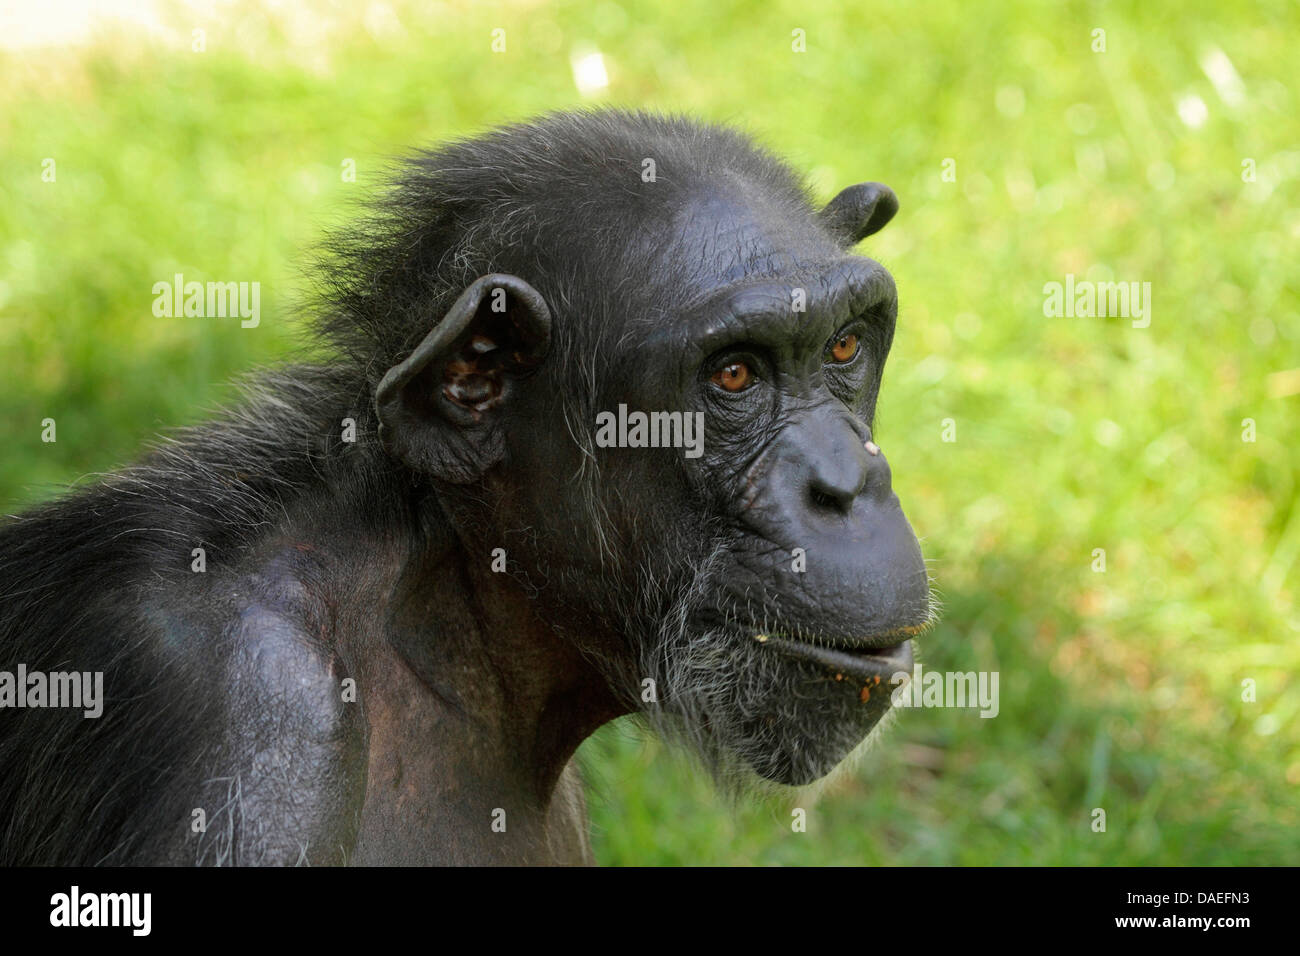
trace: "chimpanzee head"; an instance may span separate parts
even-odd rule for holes
[[[341,296],[364,354],[389,349],[378,370],[375,401],[386,451],[436,492],[473,562],[501,547],[537,613],[598,664],[621,702],[691,741],[723,780],[746,768],[771,781],[800,785],[826,774],[867,736],[889,708],[892,675],[912,670],[910,641],[931,619],[927,571],[871,428],[897,311],[895,283],[881,264],[850,251],[858,241],[882,228],[898,209],[893,192],[876,182],[850,186],[819,210],[793,171],[735,131],[676,118],[601,111],[553,116],[441,148],[414,159],[395,189],[378,245],[371,236],[355,247],[379,263]],[[387,335],[394,313],[406,317],[401,337]]]

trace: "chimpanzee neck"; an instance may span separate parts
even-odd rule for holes
[[[400,854],[401,848],[387,845],[388,835],[408,831],[410,813],[430,812],[428,849],[462,846],[469,859],[512,847],[518,861],[520,848],[489,829],[493,811],[505,810],[509,832],[543,846],[573,844],[563,857],[586,858],[585,837],[573,823],[574,801],[582,801],[575,770],[569,766],[579,744],[599,726],[621,713],[603,678],[573,646],[537,617],[523,588],[506,573],[493,573],[481,547],[471,553],[431,491],[408,487],[407,506],[382,527],[341,517],[365,512],[359,502],[352,508],[346,482],[334,507],[313,509],[344,523],[326,529],[316,519],[289,532],[296,548],[309,539],[335,646],[347,671],[356,676],[366,722],[367,780],[361,827],[367,838],[357,844]],[[430,860],[415,848],[410,859]],[[470,839],[482,833],[485,844]]]
[[[212,578],[229,576],[233,591],[330,650],[338,679],[353,677],[362,733],[351,745],[363,749],[366,770],[356,845],[359,862],[467,862],[580,861],[589,857],[580,783],[570,762],[577,747],[598,726],[621,713],[601,674],[535,613],[534,602],[513,576],[492,570],[491,542],[455,525],[438,491],[387,457],[358,398],[365,389],[324,379],[322,370],[302,368],[269,376],[251,392],[251,404],[157,453],[146,476],[194,522],[186,537],[209,546]],[[507,815],[505,834],[489,829],[497,809]],[[161,525],[129,515],[130,527]],[[355,415],[356,435],[341,430]]]

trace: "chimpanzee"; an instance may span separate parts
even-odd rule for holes
[[[724,789],[805,784],[830,772],[887,713],[893,674],[911,671],[911,640],[931,619],[927,570],[870,427],[898,310],[894,280],[879,263],[848,251],[895,215],[897,198],[879,183],[852,185],[818,210],[798,175],[739,131],[688,119],[615,109],[557,113],[414,155],[364,220],[323,243],[312,336],[320,356],[252,378],[242,402],[215,421],[175,434],[134,465],[4,524],[0,542],[0,722],[0,862],[8,864],[584,863],[592,859],[575,748],[600,725],[631,712],[693,749]],[[102,713],[42,705],[33,682],[73,673],[102,678]]]

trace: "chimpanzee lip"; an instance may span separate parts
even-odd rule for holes
[[[851,647],[809,643],[782,636],[758,634],[754,639],[784,655],[824,666],[838,675],[850,675],[865,680],[886,680],[899,672],[910,673],[912,668],[912,651],[909,638],[893,645],[880,647]]]
[[[788,657],[821,665],[838,677],[849,675],[874,684],[888,679],[898,672],[911,673],[913,665],[911,639],[929,629],[933,622],[929,619],[920,624],[901,626],[860,636],[855,639],[828,640],[819,636],[815,639],[796,637],[789,632],[778,628],[764,628],[752,623],[748,624],[713,613],[706,613],[696,618],[701,624],[723,628],[741,637],[745,636]]]

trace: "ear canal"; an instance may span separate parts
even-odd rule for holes
[[[405,360],[388,371],[376,389],[376,404],[382,422],[384,408],[391,405],[398,394],[417,375],[439,358],[451,356],[453,347],[469,330],[486,298],[500,291],[517,300],[524,308],[514,311],[511,316],[523,338],[532,343],[524,356],[534,364],[543,358],[550,339],[550,310],[541,295],[530,285],[517,277],[506,274],[488,274],[477,279],[465,289],[448,311]]]
[[[819,213],[820,223],[846,248],[879,231],[892,219],[899,209],[899,202],[893,191],[883,183],[865,182],[846,188],[833,198]]]
[[[406,358],[386,373],[374,393],[380,440],[388,452],[419,471],[455,482],[471,482],[500,459],[504,449],[500,407],[508,400],[510,383],[542,361],[550,345],[551,313],[543,297],[523,279],[507,274],[488,274],[477,279],[466,288],[444,316]]]

